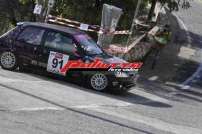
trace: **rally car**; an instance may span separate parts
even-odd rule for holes
[[[121,63],[127,63],[127,62],[119,58],[112,56],[108,54],[90,37],[85,33],[79,30],[62,26],[50,24],[43,23],[29,22],[18,23],[18,24],[15,28],[0,36],[0,64],[3,69],[10,70],[14,70],[18,68],[22,68],[26,67],[33,68],[37,67],[42,70],[47,72],[66,77],[75,77],[73,80],[81,79],[90,85],[91,88],[98,91],[104,91],[108,89],[123,90],[123,91],[128,90],[135,85],[137,78],[137,70],[129,71],[124,72],[119,70],[115,72],[114,67],[110,72],[109,70],[110,66],[106,66],[106,64]],[[101,62],[104,67],[100,65],[92,64],[95,60]],[[85,66],[89,66],[86,69]],[[100,67],[102,68],[95,68]]]

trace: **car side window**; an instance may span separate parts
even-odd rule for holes
[[[74,43],[72,38],[57,32],[49,32],[47,35],[45,42],[45,47],[50,48],[52,48],[63,52],[74,53],[76,51],[76,47]]]
[[[29,44],[36,45],[40,45],[43,35],[45,31],[45,30],[39,28],[33,27],[29,27],[25,28],[19,36],[18,39],[20,41],[22,41]]]

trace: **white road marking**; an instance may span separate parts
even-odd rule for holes
[[[44,111],[48,110],[55,111],[60,111],[64,110],[64,108],[50,107],[35,107],[31,108],[23,108],[11,110],[8,111],[15,111],[13,112],[18,111],[25,111],[29,112],[34,111]]]
[[[69,106],[66,108],[79,109],[92,109],[97,108],[112,107],[127,107],[133,105],[130,103],[115,103],[117,104],[107,105],[103,104],[99,105],[97,104],[81,105]],[[33,107],[29,108],[23,108],[8,110],[11,111],[28,111],[26,112],[33,111],[48,111],[46,110],[55,111],[60,111],[65,110],[65,108],[55,107]]]
[[[81,105],[71,106],[71,108],[82,109],[90,109],[99,108],[103,107],[101,108],[108,107],[127,107],[132,105],[134,105],[130,103],[126,103],[122,102],[124,103],[118,103],[110,105],[104,104],[99,105],[95,104],[85,105]]]
[[[150,126],[159,130],[160,130],[177,134],[202,134],[202,130],[200,130],[200,129],[187,126],[177,125],[179,124],[174,124],[167,122],[166,122],[162,120],[150,117],[147,117],[133,112],[125,111],[127,114],[123,114],[124,112],[122,111],[117,112],[115,111],[105,109],[101,109],[97,108],[98,109],[93,109],[94,111],[105,114],[113,116],[124,119],[135,122],[142,123],[146,125]]]

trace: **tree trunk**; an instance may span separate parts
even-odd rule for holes
[[[17,26],[17,21],[15,17],[13,15],[10,20],[10,21],[13,26]]]
[[[152,18],[154,11],[157,1],[158,0],[152,0],[152,3],[151,8],[149,12],[147,21],[150,21]]]
[[[99,8],[101,3],[100,0],[95,0],[95,7],[98,8]]]

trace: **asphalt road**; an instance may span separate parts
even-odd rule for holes
[[[177,90],[179,89],[142,80],[136,88],[125,94],[119,95],[115,95],[107,93],[101,93],[93,91],[65,81],[44,76],[37,75],[32,73],[28,73],[5,71],[0,68],[0,134],[66,134],[70,133],[79,134],[110,134],[114,133],[119,134],[202,134],[202,91],[193,89],[189,90]],[[191,8],[185,11],[177,13],[187,26],[190,33],[193,44],[200,44],[202,32],[201,22],[202,18],[201,14],[202,8],[201,4],[198,2],[194,2]],[[195,83],[200,82],[201,72],[199,72]],[[196,45],[197,49],[200,51],[199,45]]]
[[[49,77],[36,75],[31,73],[11,72],[0,69],[0,133],[3,134],[51,134],[49,133],[60,134],[74,133],[78,134],[83,133],[88,134],[93,133],[97,134],[112,133],[162,134],[168,134],[172,133],[181,134],[198,134],[202,133],[202,98],[201,100],[202,93],[197,95],[187,92],[183,92],[167,87],[150,83],[145,84],[141,84],[128,93],[120,95],[115,95],[107,93],[99,93],[61,80],[53,79]]]

